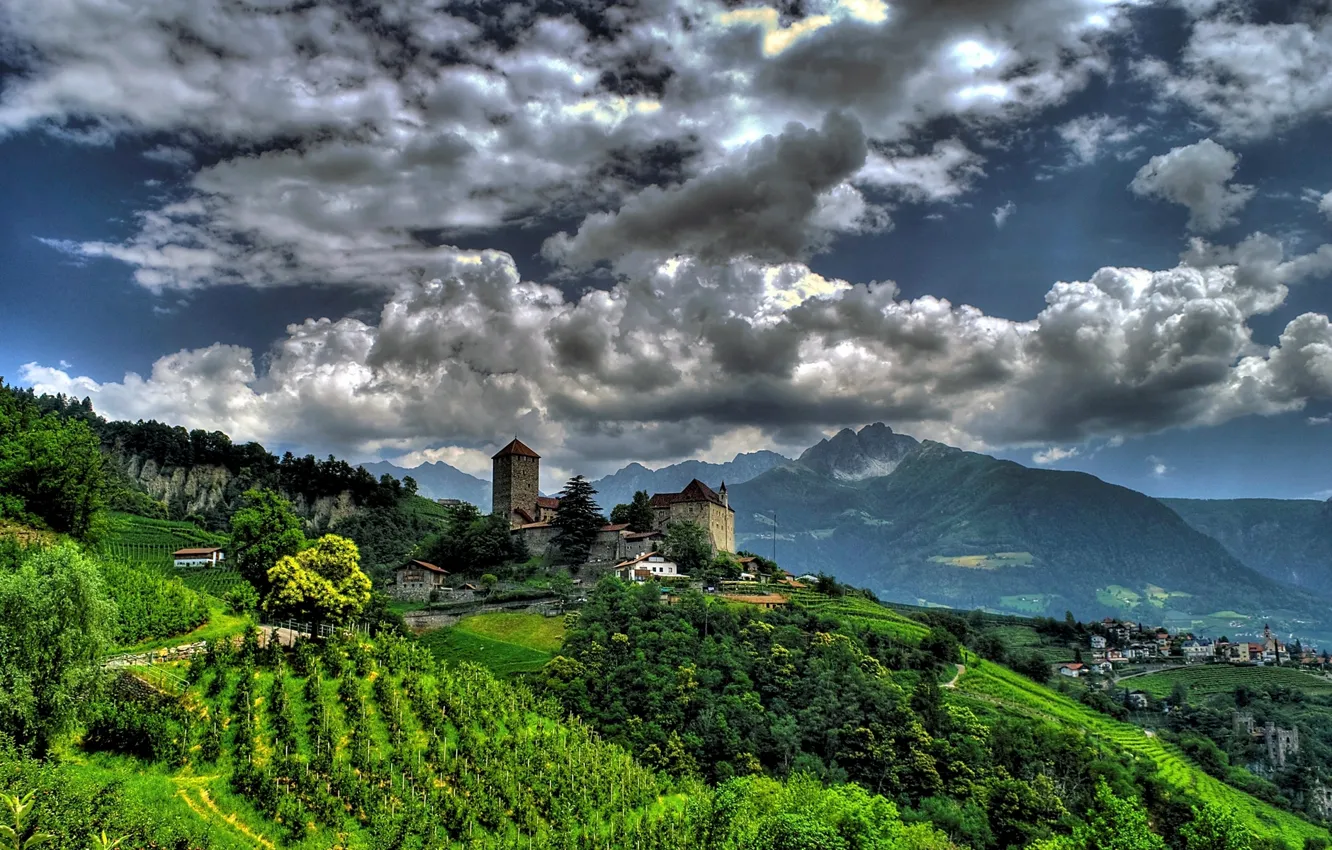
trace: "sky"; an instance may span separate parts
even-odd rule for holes
[[[1332,496],[1332,2],[1244,3],[1227,0],[795,0],[772,6],[741,0],[510,3],[366,0],[356,2],[8,0],[0,8],[0,369],[7,383],[89,398],[103,415],[214,429],[276,449],[414,464],[437,459],[485,475],[492,451],[517,434],[543,454],[543,487],[552,491],[572,471],[597,477],[633,460],[654,467],[692,457],[716,461],[765,447],[791,455],[843,427],[883,421],[899,431],[1054,469],[1078,469],[1158,496],[1320,498]]]

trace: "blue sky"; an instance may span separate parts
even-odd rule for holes
[[[452,14],[425,4],[291,6],[263,16],[223,3],[145,3],[137,19],[96,0],[18,0],[0,20],[0,296],[0,373],[10,382],[90,396],[104,414],[215,428],[274,447],[412,463],[442,459],[474,474],[513,432],[542,449],[551,485],[573,469],[599,475],[634,459],[652,465],[768,447],[791,454],[837,429],[882,419],[898,430],[1053,468],[1078,469],[1160,496],[1332,497],[1332,243],[1332,12],[1313,4],[1049,2],[942,3],[818,2],[795,12],[706,2],[522,7],[497,29],[478,7]]]

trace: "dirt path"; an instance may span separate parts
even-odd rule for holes
[[[958,682],[962,675],[966,672],[966,668],[964,664],[958,663],[956,665],[956,674],[950,681],[941,686],[944,688],[956,688]]]

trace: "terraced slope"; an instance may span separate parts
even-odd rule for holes
[[[1298,844],[1306,838],[1327,838],[1328,833],[1308,822],[1266,804],[1212,777],[1193,764],[1175,747],[1149,734],[1140,727],[1116,721],[1079,704],[1004,667],[972,657],[968,661],[968,668],[958,681],[955,692],[1015,713],[1047,719],[1065,726],[1080,729],[1117,747],[1152,761],[1158,766],[1166,782],[1201,799],[1221,804],[1235,811],[1246,826],[1261,836],[1280,837]]]

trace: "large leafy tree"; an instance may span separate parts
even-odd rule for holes
[[[282,558],[297,554],[306,543],[301,518],[295,514],[290,503],[272,490],[249,490],[244,495],[244,506],[234,514],[231,521],[232,549],[230,556],[241,574],[262,593],[269,589],[268,573]]]
[[[645,532],[650,531],[654,528],[655,520],[655,512],[652,507],[649,494],[645,491],[636,491],[631,502],[618,504],[613,509],[610,516],[611,523],[618,524],[627,523],[631,531],[638,532]]]
[[[586,561],[598,531],[605,521],[595,500],[596,491],[583,476],[579,475],[569,480],[559,495],[560,503],[552,523],[558,530],[554,542],[564,563],[580,564]]]
[[[0,730],[41,757],[46,754],[52,742],[70,727],[96,688],[101,655],[110,643],[115,614],[114,606],[108,601],[96,565],[70,543],[29,554],[15,570],[0,570]]]
[[[311,546],[294,555],[283,556],[268,572],[267,580],[271,589],[265,603],[266,610],[276,615],[298,617],[316,622],[343,621],[360,613],[371,598],[371,581],[359,567],[359,553],[355,543],[345,538],[330,534],[322,537]]]
[[[711,562],[712,550],[711,538],[705,528],[693,521],[678,521],[669,523],[666,529],[663,550],[668,557],[675,561],[681,572],[692,575],[701,571]]]
[[[1254,850],[1254,836],[1241,824],[1233,811],[1214,803],[1208,803],[1203,808],[1194,808],[1194,819],[1179,830],[1185,841],[1186,850]]]
[[[104,500],[105,480],[99,439],[85,422],[46,412],[27,394],[10,389],[0,381],[0,517],[8,516],[83,538],[89,535],[93,521]]]

